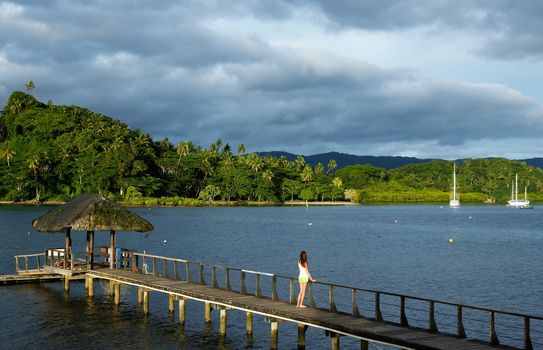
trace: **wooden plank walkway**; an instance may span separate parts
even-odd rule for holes
[[[453,349],[476,350],[507,349],[511,348],[472,340],[458,338],[454,336],[441,333],[434,334],[427,331],[416,329],[349,315],[316,308],[298,308],[293,305],[283,301],[276,301],[266,298],[254,296],[184,281],[176,281],[156,276],[143,274],[127,270],[100,269],[89,272],[86,276],[114,281],[115,282],[144,288],[148,290],[162,292],[184,298],[207,302],[224,307],[246,311],[277,319],[303,324],[339,334],[376,342],[388,344],[403,348],[410,349],[432,350],[437,349],[449,350]]]
[[[53,282],[64,281],[65,279],[64,275],[45,273],[30,273],[26,274],[0,275],[0,285],[10,285],[28,283]],[[74,280],[78,279],[80,280],[85,278],[84,275],[75,277],[71,277],[70,280]]]

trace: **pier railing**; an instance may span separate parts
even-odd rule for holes
[[[481,340],[495,345],[500,344],[528,350],[543,346],[543,316],[458,303],[403,294],[318,281],[309,283],[306,293],[309,307],[323,309],[342,314],[346,314],[428,331],[434,333],[444,333],[456,335],[457,337]],[[195,261],[134,252],[130,257],[131,262],[123,264],[135,271],[171,279],[191,282],[250,295],[284,301],[295,304],[297,297],[297,278],[281,275]]]
[[[16,274],[29,273],[42,272],[44,271],[45,255],[44,253],[39,253],[35,254],[18,255],[14,256],[16,269]]]
[[[86,271],[90,262],[90,257],[87,252],[77,251],[70,251],[66,254],[66,248],[48,248],[44,253],[27,255],[30,256],[43,256],[43,265],[64,270],[77,271]],[[111,258],[110,246],[95,246],[93,256],[92,268],[109,267],[109,262]],[[136,251],[132,250],[119,248],[120,249],[114,253],[117,254],[116,263],[118,268],[129,268],[132,261],[131,256]],[[18,256],[21,260],[24,255]],[[18,269],[18,260],[16,263]]]

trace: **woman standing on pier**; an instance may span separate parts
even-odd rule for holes
[[[298,259],[299,276],[298,278],[300,286],[300,291],[298,297],[297,303],[297,307],[307,307],[303,304],[305,297],[305,293],[307,286],[308,281],[314,282],[317,280],[314,280],[309,272],[307,258],[307,254],[305,251],[301,251],[299,261]]]

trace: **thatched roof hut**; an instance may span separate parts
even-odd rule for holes
[[[80,231],[135,231],[148,233],[153,230],[152,224],[138,215],[127,210],[99,195],[95,194],[83,194],[61,206],[36,219],[33,220],[32,225],[35,230],[45,232],[63,232],[68,229]]]
[[[54,209],[42,216],[33,220],[32,225],[35,230],[45,232],[66,232],[66,242],[65,251],[67,256],[71,249],[71,230],[83,231],[87,231],[87,263],[88,269],[93,269],[94,253],[94,231],[110,231],[110,268],[115,268],[116,231],[135,231],[148,233],[153,230],[153,225],[143,218],[121,207],[117,204],[97,194],[83,194],[68,202],[58,208]]]

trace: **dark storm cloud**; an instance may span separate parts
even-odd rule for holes
[[[219,29],[212,24],[216,20],[235,22],[238,17],[251,16],[257,20],[288,19],[300,7],[317,8],[315,3],[249,2],[247,6],[227,6],[225,2],[213,1],[196,4],[192,2],[86,2],[57,1],[45,6],[41,1],[25,6],[0,1],[0,100],[5,101],[12,90],[21,89],[26,81],[33,79],[37,84],[36,95],[43,100],[52,99],[55,103],[80,104],[120,119],[157,137],[168,137],[176,141],[187,138],[205,146],[219,137],[232,144],[245,143],[253,150],[281,149],[296,152],[322,152],[334,148],[339,151],[370,154],[381,145],[390,144],[391,155],[406,151],[406,144],[434,143],[436,147],[454,145],[489,138],[537,138],[543,131],[543,110],[538,102],[504,86],[430,80],[409,69],[383,69],[373,65],[343,58],[322,51],[271,45],[263,37]],[[354,2],[322,2],[319,8],[336,24],[374,28],[394,28],[416,26],[442,11],[447,2],[443,1],[432,7],[412,8],[414,1],[395,6],[390,3]],[[435,20],[461,23],[465,20],[459,9]],[[358,12],[367,14],[365,19],[354,16]]]
[[[465,31],[466,37],[475,37],[481,41],[478,52],[483,55],[497,59],[515,59],[524,58],[541,59],[543,55],[543,42],[541,38],[543,34],[543,2],[534,0],[521,1],[515,0],[474,1],[466,0],[406,0],[402,1],[392,0],[341,0],[337,1],[319,0],[299,1],[322,12],[333,27],[349,27],[370,30],[398,30],[422,27],[431,27],[434,31],[447,30],[456,30]]]

